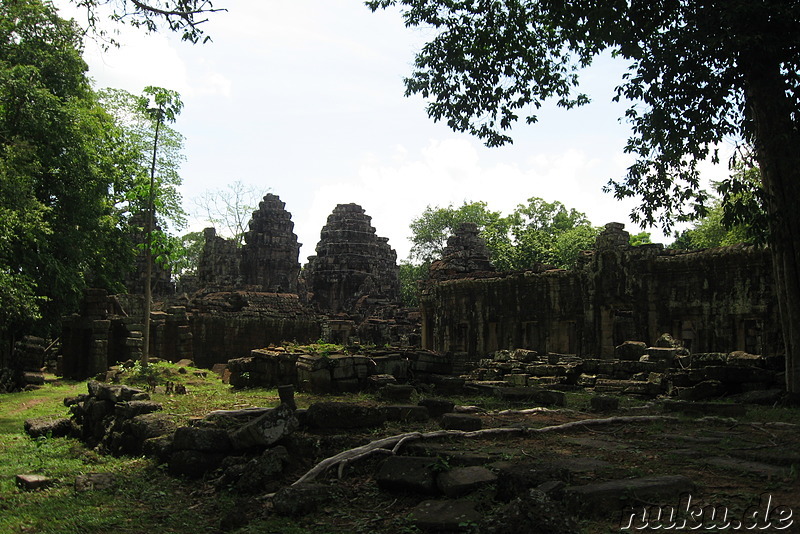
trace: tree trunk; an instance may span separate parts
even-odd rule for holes
[[[746,95],[748,111],[754,127],[756,156],[761,172],[769,223],[769,242],[773,264],[778,305],[786,357],[786,387],[788,392],[800,395],[800,217],[797,211],[800,207],[800,138],[792,118],[792,113],[797,113],[786,93],[787,88],[779,63],[766,54],[753,54],[743,63],[747,87]]]

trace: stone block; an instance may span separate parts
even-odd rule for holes
[[[136,438],[141,441],[151,438],[173,433],[177,428],[176,424],[169,415],[162,413],[151,413],[136,416],[126,423],[127,427]]]
[[[570,474],[567,469],[544,462],[530,463],[516,463],[504,462],[497,465],[497,491],[496,496],[499,501],[506,502],[525,494],[531,489],[550,481],[557,481],[568,482]]]
[[[443,429],[450,430],[473,431],[480,430],[482,427],[482,421],[480,417],[464,414],[447,413],[442,416],[440,424]]]
[[[39,418],[28,419],[24,421],[24,431],[32,438],[43,437],[65,437],[70,435],[73,431],[72,421],[67,418],[54,418],[45,417]]]
[[[504,376],[504,380],[509,386],[516,387],[523,387],[527,386],[528,382],[528,374],[511,373],[513,374],[507,374]]]
[[[314,511],[322,504],[333,498],[333,489],[329,486],[316,483],[305,483],[292,486],[287,486],[279,490],[275,495],[272,501],[274,512],[283,516],[296,517],[308,514]]]
[[[195,450],[177,450],[172,452],[169,459],[168,468],[170,474],[186,476],[192,478],[199,478],[209,471],[216,469],[222,462],[226,455],[225,453],[215,452],[206,452]]]
[[[300,426],[291,406],[287,404],[282,404],[277,407],[266,412],[230,433],[230,442],[235,449],[245,449],[257,446],[261,447],[270,446],[292,433]]]
[[[642,356],[646,354],[646,345],[644,342],[630,341],[625,341],[620,345],[616,346],[614,352],[614,357],[619,360],[634,361],[638,361]]]
[[[446,496],[450,498],[454,498],[466,495],[474,491],[497,481],[497,477],[493,472],[486,468],[481,466],[471,466],[455,468],[438,474],[436,481],[439,490]]]
[[[412,385],[404,384],[388,384],[379,390],[379,394],[381,398],[390,401],[406,401],[410,401],[413,395],[416,394],[416,390]]]
[[[610,396],[597,395],[590,398],[590,407],[593,412],[611,412],[617,410],[619,407],[619,398]]]
[[[386,420],[386,414],[378,408],[349,403],[333,402],[323,402],[312,404],[308,409],[306,415],[306,422],[311,428],[326,429],[340,429],[367,428],[381,426]]]
[[[452,413],[454,408],[454,403],[448,399],[432,398],[426,398],[428,399],[423,399],[418,402],[419,405],[426,407],[431,417],[437,418],[447,413]]]
[[[381,409],[386,415],[387,421],[420,422],[425,422],[429,420],[430,416],[426,407],[417,405],[392,405],[380,407]]]
[[[572,509],[590,515],[608,515],[612,513],[618,516],[620,509],[626,505],[635,505],[641,503],[668,502],[678,502],[681,494],[690,493],[694,490],[695,486],[690,479],[682,475],[669,475],[617,480],[589,484],[581,486],[573,486],[565,488],[565,500]]]
[[[671,363],[675,360],[677,353],[677,349],[672,347],[648,347],[645,354],[649,357],[649,361],[655,361]]]
[[[80,475],[75,478],[74,487],[76,492],[83,492],[96,490],[100,490],[100,491],[112,489],[116,484],[116,476],[110,473],[88,473],[90,474]]]
[[[680,400],[691,401],[697,401],[720,397],[725,394],[725,388],[719,381],[713,380],[706,380],[693,386],[684,388],[679,391],[677,396]]]
[[[130,419],[136,416],[151,413],[162,410],[163,406],[159,403],[147,400],[141,400],[141,401],[119,402],[114,407],[114,415],[126,419]]]
[[[176,451],[189,450],[213,453],[230,451],[233,447],[227,431],[221,429],[185,426],[176,429],[173,440],[173,449]]]
[[[455,532],[469,531],[472,525],[476,524],[482,519],[482,515],[476,509],[477,503],[469,500],[426,500],[415,507],[409,514],[409,518],[417,528],[424,530]]]
[[[16,484],[21,490],[30,491],[44,489],[54,485],[55,481],[48,477],[42,475],[32,474],[18,474],[16,477]]]
[[[376,482],[381,489],[387,491],[407,491],[426,494],[433,494],[437,493],[435,465],[438,459],[427,457],[391,456],[382,463],[376,476]]]

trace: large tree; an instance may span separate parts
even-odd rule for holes
[[[81,33],[73,24],[59,18],[50,3],[37,0],[9,0],[0,3],[0,309],[0,336],[8,340],[23,331],[49,334],[61,315],[75,307],[86,284],[118,290],[123,266],[130,257],[108,190],[121,187],[120,130],[99,104],[86,75],[87,66],[81,58]]]
[[[630,65],[618,88],[618,97],[634,102],[625,115],[633,127],[626,150],[638,157],[624,178],[609,183],[616,197],[639,196],[641,204],[631,217],[645,224],[658,223],[668,230],[676,218],[705,210],[705,194],[701,191],[698,163],[710,157],[717,159],[716,146],[731,138],[751,143],[760,169],[786,357],[786,382],[789,392],[800,393],[800,220],[795,211],[800,202],[800,5],[796,0],[588,0],[574,3],[559,0],[373,0],[367,3],[373,9],[400,4],[407,26],[431,26],[437,31],[416,57],[416,69],[406,81],[407,94],[420,94],[429,99],[428,114],[436,120],[445,119],[454,130],[472,132],[493,146],[511,141],[508,131],[524,108],[535,109],[550,98],[567,108],[586,103],[589,98],[576,92],[579,71],[601,53],[609,51]],[[535,123],[536,114],[528,114],[524,120]]]

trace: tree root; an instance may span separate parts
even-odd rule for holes
[[[373,441],[365,445],[344,451],[321,461],[291,485],[293,486],[313,480],[318,476],[334,466],[339,466],[338,475],[342,477],[345,465],[367,457],[373,454],[396,455],[404,444],[414,441],[449,437],[470,438],[502,435],[511,436],[517,435],[521,436],[552,432],[559,432],[586,426],[597,426],[614,424],[644,423],[657,421],[676,422],[681,419],[674,416],[617,416],[600,419],[590,419],[537,428],[512,427],[492,428],[474,431],[442,430],[422,433],[418,432],[411,432],[392,436]]]

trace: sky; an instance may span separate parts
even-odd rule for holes
[[[219,190],[236,181],[279,196],[292,216],[301,247],[300,263],[313,253],[326,219],[338,203],[357,203],[364,208],[379,236],[386,237],[401,261],[409,256],[409,223],[429,206],[461,205],[464,201],[486,201],[490,209],[506,214],[533,196],[584,212],[595,226],[621,221],[632,234],[641,230],[628,219],[635,200],[621,202],[601,190],[610,178],[621,179],[633,159],[622,151],[631,129],[622,120],[626,105],[611,101],[626,66],[604,57],[581,75],[581,89],[594,100],[587,106],[569,111],[545,105],[535,125],[520,124],[512,130],[514,145],[490,149],[471,136],[454,132],[427,117],[423,99],[404,96],[403,78],[412,72],[414,55],[429,35],[426,29],[406,29],[398,10],[372,12],[359,0],[241,0],[214,4],[231,10],[211,15],[203,27],[213,42],[193,45],[166,31],[150,34],[122,26],[118,39],[123,46],[106,50],[96,41],[87,40],[84,55],[96,88],[114,87],[139,95],[148,84],[179,91],[185,106],[174,127],[186,137],[181,191],[187,210],[197,212],[193,200],[211,190]],[[67,0],[56,0],[63,16],[81,21],[86,17]],[[725,168],[708,164],[705,179],[721,179]],[[199,230],[209,224],[194,216],[188,230]],[[649,229],[655,242],[671,242],[657,229]]]

